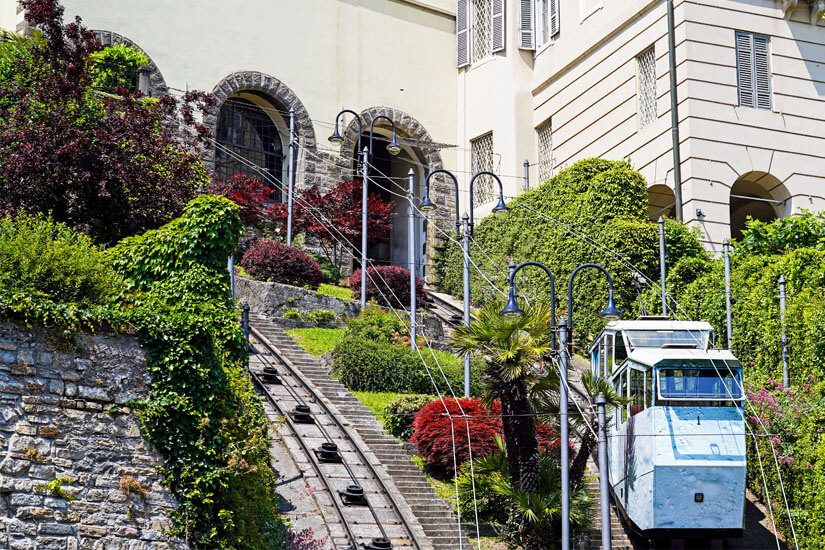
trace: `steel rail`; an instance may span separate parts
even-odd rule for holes
[[[416,534],[383,480],[348,430],[337,416],[333,413],[325,402],[322,395],[307,383],[303,376],[274,344],[254,326],[250,323],[250,333],[277,358],[293,379],[299,382],[315,402],[333,422],[372,476],[406,532],[409,536],[409,540],[416,549],[421,550],[422,546]],[[290,418],[276,402],[277,401],[260,380],[256,380],[269,400],[284,415],[289,426],[299,441],[304,452],[308,454],[313,466],[329,492],[338,513],[347,529],[348,533],[353,537],[343,511],[337,501],[335,492],[331,487],[321,469],[313,452],[306,446]],[[368,499],[367,504],[373,515],[380,530],[384,531]],[[352,541],[358,547],[357,538]],[[257,379],[257,375],[249,371]]]

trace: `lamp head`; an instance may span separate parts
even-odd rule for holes
[[[521,309],[518,305],[515,291],[512,287],[509,294],[508,302],[500,312],[501,315],[507,317],[516,317],[524,314],[524,310]]]
[[[432,211],[436,209],[437,205],[430,200],[429,194],[429,190],[427,190],[424,197],[419,206],[419,209],[424,212],[428,212]]]
[[[400,153],[401,147],[397,141],[395,134],[394,134],[391,142],[387,145],[386,149],[390,155],[396,156]]]
[[[497,215],[501,215],[506,213],[510,210],[505,203],[502,195],[500,195],[498,203],[492,210],[493,213]]]
[[[332,144],[338,145],[342,143],[344,138],[340,135],[337,123],[333,133],[328,139]]]
[[[599,313],[599,317],[609,321],[620,320],[623,316],[620,310],[619,311],[614,302],[612,294],[611,293],[607,307],[603,311]]]

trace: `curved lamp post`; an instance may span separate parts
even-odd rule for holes
[[[429,173],[425,181],[425,196],[419,206],[420,210],[427,212],[435,210],[438,206],[430,200],[430,179],[437,174],[444,174],[452,179],[455,187],[455,220],[458,237],[463,237],[463,306],[464,322],[465,326],[470,326],[470,283],[469,238],[473,231],[473,212],[474,208],[472,191],[476,178],[483,175],[489,175],[497,181],[500,190],[498,203],[493,209],[493,213],[498,214],[507,213],[509,209],[504,202],[503,195],[503,186],[501,180],[494,174],[486,171],[475,174],[470,181],[469,209],[470,214],[465,213],[459,222],[459,207],[460,193],[457,178],[451,172],[441,169]],[[464,393],[465,397],[470,397],[470,358],[468,353],[464,358],[464,372],[465,376]]]
[[[570,538],[569,494],[569,427],[568,404],[568,376],[569,360],[568,335],[572,343],[573,320],[573,283],[576,275],[587,267],[599,270],[606,276],[608,283],[608,304],[599,315],[602,319],[613,320],[619,319],[623,316],[615,305],[612,278],[606,269],[597,264],[588,263],[575,267],[568,280],[568,322],[563,318],[559,323],[559,347],[561,354],[560,383],[560,438],[563,443],[561,447],[562,533],[562,550],[569,550]],[[511,268],[510,281],[510,297],[507,304],[501,313],[507,315],[517,315],[524,312],[518,305],[515,284],[515,271],[527,265],[535,265],[545,270],[553,282],[553,276],[544,265],[536,262],[526,262],[516,269]],[[607,486],[607,472],[600,468],[600,500],[603,514],[608,505]],[[606,456],[606,441],[605,448],[600,450],[600,455]],[[554,292],[550,299],[555,299]]]
[[[343,138],[339,132],[339,121],[342,114],[347,113],[353,114],[358,122],[359,129],[358,148],[362,155],[362,231],[361,254],[361,309],[366,308],[367,248],[368,186],[368,167],[373,154],[373,142],[375,123],[380,119],[386,120],[391,124],[393,133],[392,139],[386,148],[389,154],[395,156],[402,150],[398,143],[396,126],[393,120],[386,116],[380,115],[373,118],[370,125],[369,140],[369,147],[362,150],[362,144],[363,122],[360,116],[352,110],[344,109],[338,113],[333,134],[328,138],[330,142],[337,145],[343,142]]]
[[[530,261],[522,263],[517,266],[513,260],[510,260],[509,267],[510,271],[509,278],[509,297],[506,306],[501,310],[501,314],[507,316],[518,316],[525,312],[518,306],[517,299],[517,293],[515,279],[516,273],[525,267],[530,266],[538,267],[544,271],[550,280],[551,306],[551,329],[555,333],[556,325],[556,303],[555,278],[551,271],[543,264],[538,262]],[[551,341],[551,349],[556,350],[555,335]]]

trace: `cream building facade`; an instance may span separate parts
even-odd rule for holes
[[[254,0],[242,3],[223,0],[156,0],[112,2],[101,0],[62,0],[66,21],[78,14],[88,28],[99,31],[104,45],[125,41],[143,50],[150,58],[152,93],[182,94],[184,90],[214,91],[220,109],[205,121],[212,126],[217,144],[212,160],[219,175],[228,177],[237,172],[257,172],[247,164],[256,164],[277,187],[288,177],[289,110],[294,109],[299,145],[297,175],[298,186],[329,186],[343,179],[352,179],[358,129],[352,115],[343,115],[341,131],[346,140],[339,146],[329,142],[338,112],[345,108],[361,114],[368,132],[370,120],[382,114],[395,121],[403,152],[392,158],[384,149],[392,128],[381,118],[376,124],[376,134],[384,140],[374,150],[371,191],[395,201],[397,214],[390,243],[376,247],[369,253],[376,261],[407,265],[407,171],[414,169],[417,194],[422,194],[423,179],[430,170],[455,165],[456,116],[455,101],[455,7],[454,0]],[[24,30],[23,17],[14,0],[0,0],[0,28]],[[432,250],[425,246],[426,223],[419,219],[415,236],[420,267],[425,268]],[[452,204],[453,191],[439,182],[437,192],[446,191],[442,201]],[[450,211],[442,210],[438,216],[447,217]]]
[[[524,189],[524,160],[529,161],[529,183],[534,186],[575,161],[590,157],[628,159],[648,180],[651,218],[673,213],[674,193],[666,0],[468,0],[457,4],[468,11],[466,35],[468,51],[462,58],[463,43],[458,43],[458,115],[459,171],[491,162],[504,181],[506,195],[516,195]],[[825,211],[825,35],[825,2],[757,0],[675,0],[676,64],[684,221],[700,228],[705,244],[717,252],[723,239],[740,234],[746,215],[763,219],[788,216],[805,209]],[[473,26],[485,23],[475,13],[488,5],[503,12],[505,38],[499,51],[475,49],[472,42],[485,34]],[[492,156],[480,145],[492,141]],[[486,201],[482,213],[495,203]]]

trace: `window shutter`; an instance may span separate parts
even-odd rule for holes
[[[550,7],[550,36],[551,38],[557,35],[560,31],[560,19],[559,4],[559,0],[547,0],[550,4],[549,9]]]
[[[457,67],[461,68],[469,64],[469,47],[468,8],[469,0],[457,0],[456,23],[457,51]]]
[[[744,33],[736,33],[736,40],[737,72],[739,101],[739,106],[755,107],[754,75],[753,60],[752,35]]]
[[[492,0],[492,52],[497,52],[505,50],[505,0]]]
[[[535,50],[535,45],[534,0],[519,0],[519,25],[518,29],[519,33],[519,49]]]
[[[771,94],[770,75],[769,52],[769,37],[753,35],[754,72],[754,88],[756,96],[755,106],[760,109],[771,109]]]

